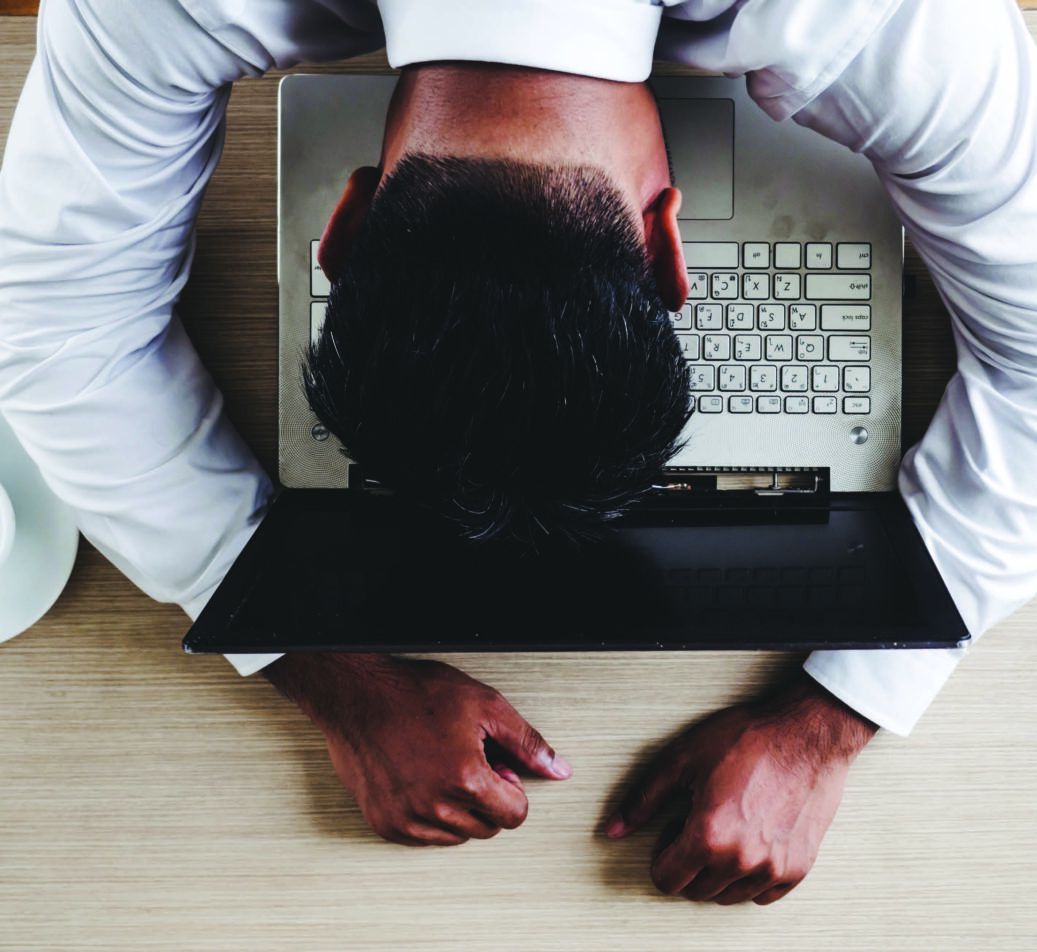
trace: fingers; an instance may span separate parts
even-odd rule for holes
[[[572,769],[568,762],[553,750],[538,731],[533,727],[506,702],[496,722],[489,731],[491,737],[505,750],[521,764],[537,775],[550,779],[566,779],[572,775]]]
[[[415,817],[410,820],[394,823],[383,821],[371,825],[383,838],[398,844],[415,847],[460,845],[471,839],[489,839],[501,832],[501,827],[477,812],[444,804],[436,806],[427,817]]]
[[[705,870],[707,863],[706,855],[698,850],[690,823],[686,823],[683,828],[670,844],[659,850],[651,865],[651,877],[658,890],[667,895],[675,895],[683,892],[696,877]],[[724,882],[716,885],[717,892],[730,882],[730,878]],[[665,831],[662,840],[670,834]],[[702,885],[709,885],[708,878]]]
[[[385,840],[401,845],[411,847],[444,846],[462,845],[468,838],[425,823],[415,821],[403,825],[398,829],[375,830]]]
[[[770,857],[751,859],[735,847],[707,850],[700,835],[689,822],[679,836],[657,854],[652,865],[652,878],[659,890],[668,895],[680,895],[689,900],[727,905],[751,901],[764,905],[782,898],[805,877],[806,871],[792,870],[781,872]]]
[[[612,838],[622,837],[637,830],[647,823],[681,785],[685,765],[676,757],[661,756],[655,760],[648,770],[630,790],[617,811],[606,823],[605,834]]]
[[[777,901],[782,898],[798,885],[798,881],[791,883],[781,883],[765,891],[753,899],[753,902],[759,905],[767,905]]]

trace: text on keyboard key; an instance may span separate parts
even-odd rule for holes
[[[814,273],[807,273],[805,298],[812,300],[826,300],[839,301],[868,300],[871,296],[871,274]]]
[[[317,238],[310,241],[310,258],[311,296],[316,297],[327,297],[330,292],[330,284],[323,272],[317,260],[317,253],[320,241]]]
[[[711,391],[716,389],[715,382],[715,367],[708,365],[688,365],[688,369],[690,374],[690,389],[693,391]]]
[[[869,367],[846,367],[844,371],[844,376],[843,389],[849,392],[866,392],[870,391],[870,376],[871,372]]]
[[[867,243],[839,243],[837,247],[837,267],[841,269],[871,269],[871,245]]]
[[[854,305],[832,304],[821,305],[821,329],[829,331],[871,331],[871,306],[866,304]]]
[[[832,336],[829,340],[829,359],[835,361],[870,361],[870,351],[871,339],[867,337]]]

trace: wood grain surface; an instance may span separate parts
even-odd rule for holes
[[[627,842],[606,842],[600,828],[635,769],[680,728],[722,705],[755,695],[801,660],[790,653],[733,653],[443,656],[503,692],[576,767],[569,782],[528,781],[531,812],[522,829],[458,848],[415,850],[385,844],[370,832],[329,766],[319,734],[260,678],[242,679],[220,658],[186,657],[178,649],[187,621],[178,609],[149,602],[85,544],[68,588],[54,610],[32,630],[0,648],[0,948],[6,952],[192,950],[443,950],[626,952],[633,950],[909,952],[1032,952],[1037,934],[1033,889],[1037,873],[1037,733],[1034,729],[1037,603],[989,633],[966,660],[909,740],[880,734],[851,771],[843,805],[806,883],[776,906],[721,908],[658,897],[647,875],[651,844],[664,818]],[[231,102],[227,149],[199,222],[196,267],[180,309],[201,353],[227,395],[230,412],[267,467],[276,472],[275,77],[239,83]],[[906,336],[908,439],[917,438],[934,406],[953,359],[945,317],[922,264],[910,258],[916,293],[907,301]],[[33,21],[0,18],[0,148],[32,53]],[[376,56],[361,66],[386,68]]]

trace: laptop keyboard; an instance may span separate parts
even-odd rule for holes
[[[698,413],[823,414],[868,415],[871,410],[871,245],[867,243],[727,242],[684,242],[690,289],[684,308],[670,315],[688,363]]]
[[[871,246],[867,243],[839,243],[693,242],[684,244],[690,288],[684,308],[670,315],[688,363],[697,410],[702,413],[819,414],[868,415],[871,411]],[[323,322],[329,285],[317,262],[318,239],[310,241],[310,338],[316,341]]]

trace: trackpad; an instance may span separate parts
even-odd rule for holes
[[[734,101],[729,99],[661,99],[658,104],[674,170],[675,185],[684,195],[679,220],[727,220],[733,217],[733,193]]]

